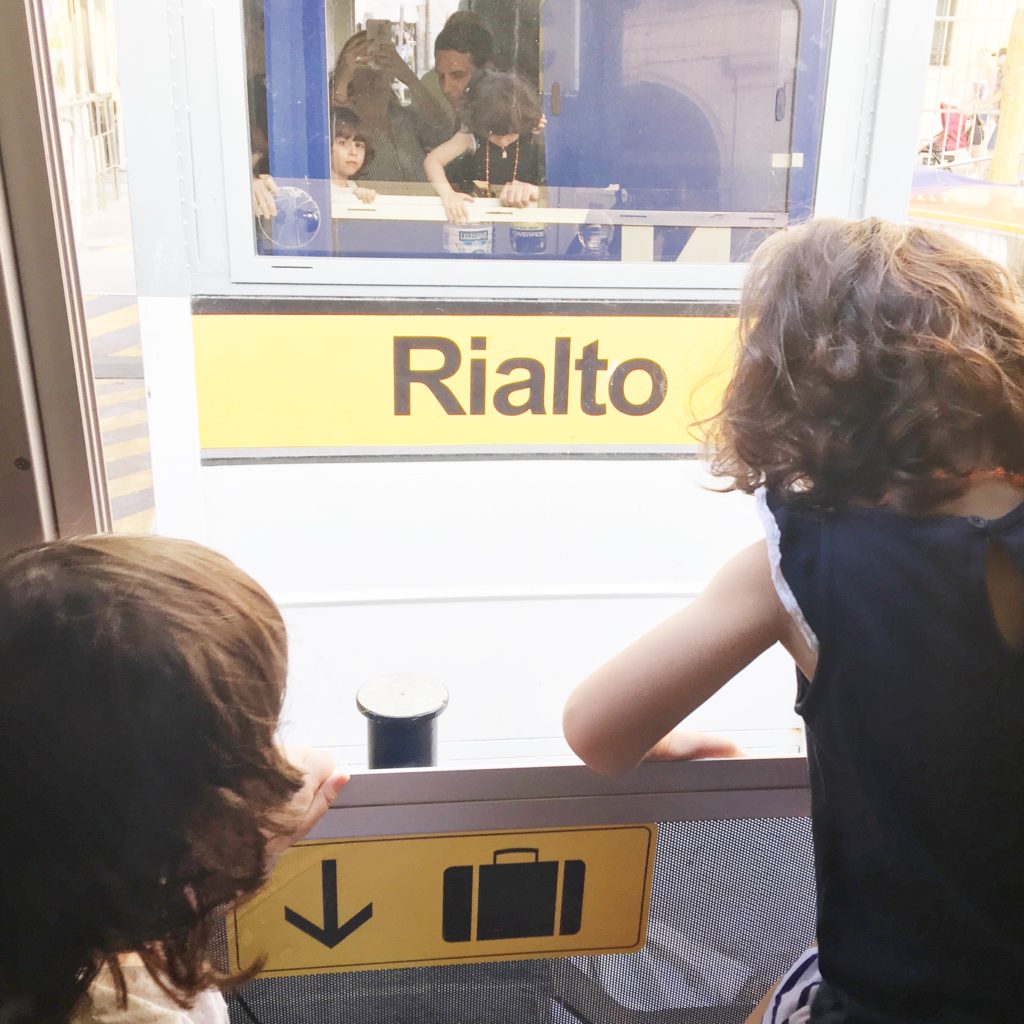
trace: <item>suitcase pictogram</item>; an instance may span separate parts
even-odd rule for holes
[[[490,864],[451,866],[444,871],[443,881],[442,938],[447,942],[493,939],[504,939],[577,934],[581,928],[586,863],[581,860],[541,860],[539,848],[508,848],[495,851]],[[476,904],[476,935],[472,934],[474,900]],[[512,855],[526,859],[508,860]],[[559,900],[559,879],[561,875],[561,896]]]

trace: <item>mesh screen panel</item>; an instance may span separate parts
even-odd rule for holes
[[[675,822],[660,824],[647,946],[635,954],[461,965],[256,980],[242,988],[239,999],[229,999],[232,1024],[521,1024],[741,1024],[762,995],[813,940],[815,907],[810,822],[798,819]]]

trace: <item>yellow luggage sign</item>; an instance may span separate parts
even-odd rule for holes
[[[246,967],[263,957],[263,976],[274,976],[587,954],[635,952],[645,943],[657,826],[646,825],[303,842],[282,855],[267,886],[228,920],[232,966]]]

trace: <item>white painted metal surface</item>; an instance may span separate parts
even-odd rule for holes
[[[405,671],[429,674],[446,683],[452,698],[438,725],[442,763],[496,759],[515,761],[570,757],[560,730],[561,707],[570,689],[599,663],[695,596],[726,557],[761,536],[751,499],[739,494],[712,494],[698,463],[674,461],[486,461],[472,462],[368,463],[207,467],[202,471],[209,542],[254,574],[283,606],[290,631],[292,665],[285,717],[287,739],[335,749],[339,758],[356,764],[365,759],[365,722],[355,709],[355,690],[373,675]],[[787,657],[773,650],[747,670],[693,717],[694,726],[729,732],[748,747],[795,753],[794,675]]]

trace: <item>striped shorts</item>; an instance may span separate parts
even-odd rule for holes
[[[811,1002],[822,980],[818,968],[818,954],[816,948],[811,948],[803,954],[778,984],[768,1005],[761,1019],[761,1024],[804,1024],[809,1019]]]

